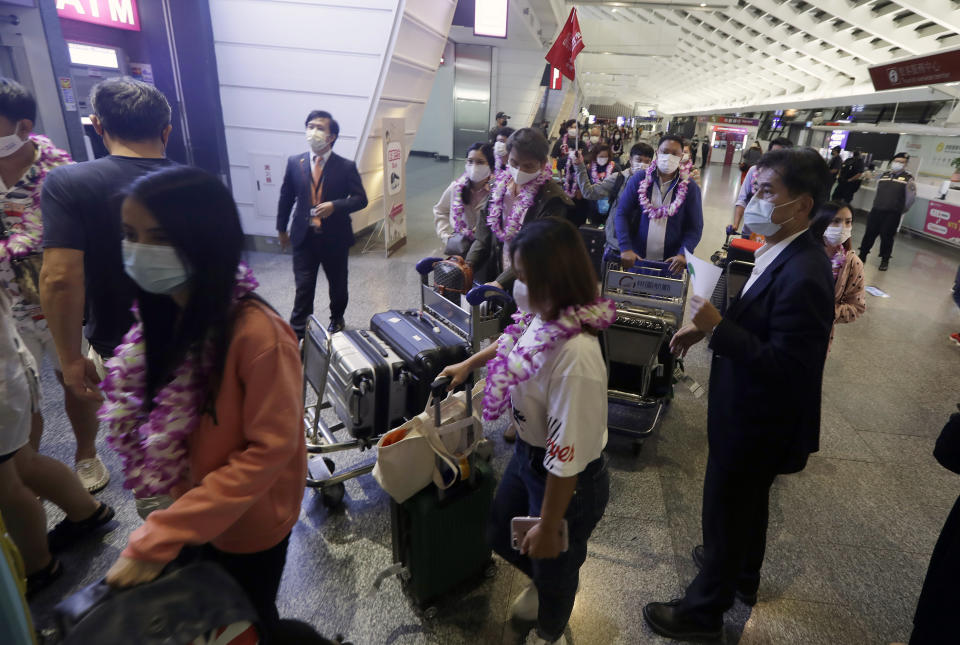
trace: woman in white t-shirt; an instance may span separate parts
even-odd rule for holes
[[[494,550],[533,580],[514,602],[510,610],[517,619],[537,622],[525,643],[531,645],[566,643],[564,633],[574,602],[579,580],[579,570],[587,555],[587,540],[606,509],[609,493],[609,477],[603,452],[607,439],[607,375],[597,334],[615,319],[614,303],[597,297],[597,279],[578,231],[568,221],[550,217],[525,224],[510,245],[511,260],[517,274],[514,292],[520,310],[497,344],[444,371],[456,386],[472,371],[488,364],[487,387],[484,397],[484,418],[491,421],[509,410],[518,430],[516,449],[497,490],[487,534]],[[527,534],[517,551],[512,547],[511,519],[528,516],[541,518]],[[569,546],[564,552],[560,529],[565,519],[568,526]]]

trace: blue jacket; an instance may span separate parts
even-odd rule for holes
[[[640,206],[638,196],[639,186],[645,176],[643,172],[633,174],[624,187],[618,202],[615,220],[616,232],[621,252],[634,251],[642,258],[646,257],[646,239],[649,219]],[[684,203],[673,217],[669,218],[664,243],[664,259],[677,255],[685,248],[692,253],[701,239],[703,225],[702,200],[699,186],[690,180]],[[676,196],[676,188],[671,194],[671,200]],[[652,184],[648,192],[648,198],[652,190]],[[655,172],[654,168],[646,172]]]

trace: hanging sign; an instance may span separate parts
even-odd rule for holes
[[[387,257],[407,242],[405,203],[405,119],[383,118],[384,131],[383,140],[384,216],[384,235]]]
[[[875,90],[886,90],[960,81],[960,48],[950,51],[927,56],[917,57],[871,67],[869,71]]]
[[[140,31],[140,23],[136,0],[56,0],[56,8],[58,16],[62,18],[86,22],[108,27],[136,31]]]

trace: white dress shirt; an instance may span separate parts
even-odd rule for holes
[[[648,218],[648,229],[647,233],[645,259],[653,261],[664,261],[665,236],[669,217],[660,218]],[[658,208],[666,202],[669,202],[669,196],[679,183],[679,177],[669,182],[666,191],[662,192],[658,173],[657,180],[653,182],[650,200],[652,208]]]
[[[808,229],[804,229],[772,245],[766,244],[758,249],[755,253],[755,265],[749,278],[742,290],[740,296],[744,296],[752,286],[779,255],[786,248],[798,237],[807,232]]]
[[[312,151],[310,153],[310,165],[311,173],[315,165],[318,155]],[[322,165],[324,167],[332,153],[332,146],[322,155],[323,161]]]

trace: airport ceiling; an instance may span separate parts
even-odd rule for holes
[[[563,23],[571,6],[576,6],[586,48],[576,60],[578,80],[588,103],[622,103],[669,114],[758,109],[773,105],[795,106],[817,101],[873,94],[867,68],[876,64],[960,47],[960,0],[686,0],[585,0],[573,2],[562,0],[528,0],[537,13],[549,3],[555,21],[541,20],[545,27]],[[940,88],[944,93],[929,98],[950,98],[960,95],[960,88]],[[552,40],[544,28],[544,40]]]

